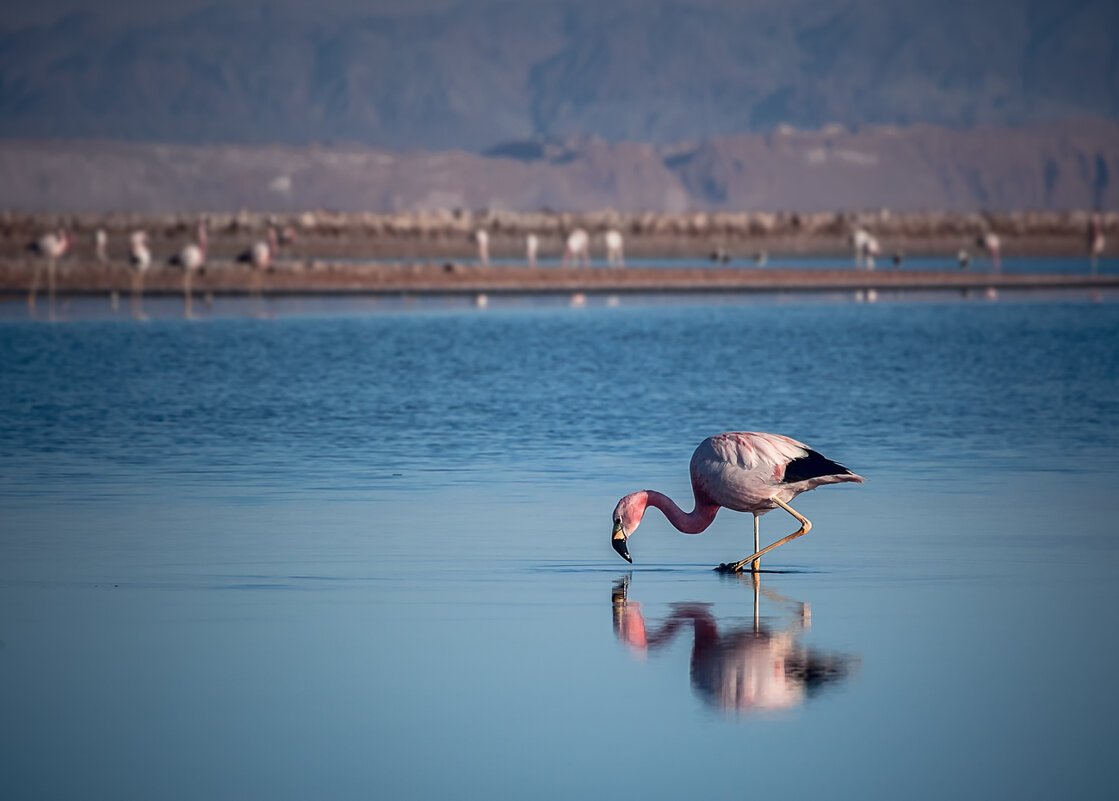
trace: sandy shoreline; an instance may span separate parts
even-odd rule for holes
[[[580,268],[466,265],[453,263],[397,264],[362,264],[319,261],[310,264],[286,263],[264,276],[264,290],[271,295],[499,294],[701,292],[748,292],[859,290],[934,290],[996,287],[1014,289],[1103,288],[1119,286],[1119,275],[994,273],[989,271],[808,269],[700,267],[688,268]],[[65,296],[130,291],[130,274],[125,265],[103,267],[93,262],[64,264],[58,272],[57,291]],[[214,262],[194,282],[195,291],[223,295],[246,295],[252,290],[252,274],[243,264]],[[27,263],[0,262],[0,293],[10,296],[25,294],[31,283],[33,266]],[[145,279],[145,295],[179,294],[182,290],[182,272],[161,267],[153,269]],[[44,274],[40,280],[40,292],[46,287]]]

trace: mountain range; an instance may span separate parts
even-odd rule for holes
[[[1119,120],[1119,5],[1113,0],[723,0],[483,0],[206,2],[174,0],[148,6],[112,1],[44,0],[45,9],[14,9],[0,21],[0,138],[100,139],[191,144],[316,145],[482,152],[508,142],[586,135],[614,142],[670,143],[772,133],[781,125],[803,128],[930,125],[953,129],[980,127],[1017,128],[1070,119]]]

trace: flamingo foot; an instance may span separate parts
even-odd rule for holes
[[[757,560],[762,554],[758,553],[736,563],[722,563],[713,570],[722,573],[737,573],[745,571],[751,572],[755,572],[756,568],[755,565]]]

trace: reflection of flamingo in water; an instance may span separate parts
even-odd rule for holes
[[[180,252],[170,259],[170,264],[181,267],[183,271],[184,317],[192,319],[192,279],[194,271],[201,273],[205,262],[208,241],[205,221],[199,221],[197,231],[197,241],[185,245]]]
[[[51,320],[55,319],[55,301],[56,271],[57,261],[66,253],[72,241],[69,234],[64,228],[57,231],[45,234],[28,246],[29,251],[47,260],[49,308],[49,316]],[[36,310],[36,297],[41,271],[40,263],[36,262],[34,267],[32,281],[28,299],[28,307],[33,316]]]
[[[694,638],[690,669],[692,686],[704,701],[717,708],[745,713],[792,708],[852,673],[859,666],[858,658],[811,649],[798,642],[798,634],[810,628],[810,613],[806,604],[795,604],[799,613],[792,625],[779,629],[764,625],[759,616],[759,591],[776,602],[790,604],[789,600],[760,586],[760,575],[752,575],[754,593],[753,622],[751,626],[720,627],[708,603],[674,604],[667,619],[656,629],[649,630],[639,603],[628,602],[628,575],[615,582],[612,591],[614,635],[640,657],[670,645],[680,630],[691,624]]]
[[[632,562],[626,543],[639,525],[648,506],[659,508],[674,527],[686,534],[699,534],[710,525],[721,507],[754,514],[754,554],[736,563],[720,565],[717,570],[735,573],[752,564],[752,570],[758,570],[757,561],[763,554],[810,531],[811,523],[787,504],[799,494],[825,484],[844,482],[862,482],[863,478],[793,439],[779,435],[753,432],[729,432],[710,437],[699,444],[691,459],[690,471],[695,504],[692,513],[685,513],[667,496],[651,489],[625,495],[618,503],[613,514],[612,545],[622,558]],[[759,516],[780,506],[801,523],[799,530],[763,549],[759,549]]]

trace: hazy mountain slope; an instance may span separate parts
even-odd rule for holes
[[[87,137],[156,141],[266,143],[351,142],[384,147],[483,149],[506,140],[583,132],[615,140],[665,142],[770,130],[783,121],[798,126],[929,123],[959,127],[980,124],[1010,126],[1068,117],[1119,118],[1119,5],[1109,0],[988,0],[920,0],[904,3],[863,0],[700,0],[549,1],[489,0],[372,4],[321,0],[313,4],[278,1],[150,9],[135,17],[118,7],[72,14],[55,23],[0,22],[0,137]]]
[[[659,146],[582,137],[514,142],[483,155],[461,152],[394,152],[353,147],[199,146],[77,142],[0,141],[0,208],[67,211],[301,210],[310,208],[381,211],[451,209],[563,210],[680,211],[694,209],[835,211],[886,208],[902,211],[1117,208],[1119,194],[1111,176],[1119,176],[1119,122],[1057,123],[1017,130],[982,128],[963,131],[931,126],[902,128],[866,127],[855,132],[834,128],[811,132],[790,130]]]

